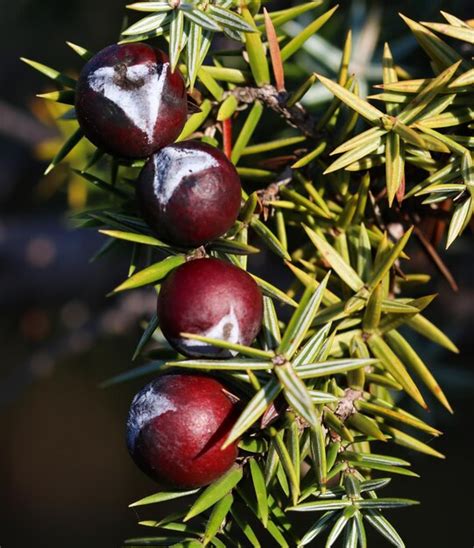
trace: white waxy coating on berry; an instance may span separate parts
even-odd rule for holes
[[[221,318],[221,320],[206,331],[196,334],[201,336],[225,341],[236,344],[240,344],[240,326],[233,306],[230,307],[230,312]],[[199,347],[199,352],[204,352],[208,349],[211,353],[215,352],[215,348],[211,347],[200,341],[189,339],[182,339],[181,341],[184,346],[191,349]],[[239,352],[234,351],[230,351],[231,355],[234,356]]]
[[[208,152],[196,149],[189,150],[172,146],[168,146],[154,156],[155,178],[156,183],[155,194],[158,201],[165,209],[172,196],[182,181],[184,177],[200,171],[212,168],[219,168],[219,162]]]
[[[145,133],[151,143],[153,141],[156,122],[160,106],[161,98],[168,72],[169,63],[164,63],[160,74],[158,74],[156,66],[143,64],[126,67],[126,77],[132,86],[125,88],[117,84],[117,73],[114,66],[105,66],[98,69],[88,75],[88,82],[92,90],[102,95],[122,109],[135,125]],[[137,87],[133,88],[134,83]]]
[[[165,395],[156,393],[153,387],[153,384],[149,384],[134,397],[129,413],[127,424],[127,444],[129,449],[133,452],[136,441],[140,433],[141,429],[151,421],[167,412],[174,412],[178,409]]]

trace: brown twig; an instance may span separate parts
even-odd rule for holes
[[[453,291],[458,291],[458,286],[453,276],[441,258],[432,244],[428,240],[418,226],[414,225],[414,232],[418,238],[423,247],[426,252],[432,259],[436,266],[445,278],[449,284]]]
[[[241,103],[248,104],[252,104],[256,101],[261,101],[269,108],[281,115],[290,125],[299,129],[308,137],[316,138],[318,136],[315,130],[315,120],[302,105],[298,103],[290,107],[287,106],[288,92],[279,92],[273,85],[266,85],[260,88],[248,87],[236,87],[230,93],[236,97]]]

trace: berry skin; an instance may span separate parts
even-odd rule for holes
[[[186,121],[187,115],[187,98],[184,80],[178,69],[171,73],[168,57],[164,52],[141,43],[120,45],[112,45],[102,50],[86,63],[80,75],[76,91],[76,112],[79,123],[87,138],[99,148],[113,155],[130,158],[146,158],[161,148],[173,142],[179,135]]]
[[[217,479],[231,468],[237,456],[237,441],[223,450],[221,448],[238,415],[237,407],[225,392],[224,386],[214,379],[201,375],[174,374],[160,377],[145,387],[135,396],[130,409],[127,424],[127,445],[132,458],[142,471],[159,483],[180,488],[192,488],[204,486]]]
[[[251,276],[243,270],[226,262],[211,258],[192,260],[182,265],[172,272],[162,285],[158,299],[158,315],[163,334],[173,347],[183,354],[190,357],[227,358],[233,355],[229,351],[194,340],[182,338],[180,334],[184,332],[245,345],[250,345],[260,330],[263,311],[263,299],[259,288]]]
[[[241,201],[241,185],[239,177],[233,165],[221,151],[207,144],[196,141],[188,141],[168,146],[154,154],[142,171],[136,187],[137,197],[143,216],[149,225],[159,237],[177,245],[198,247],[224,234],[232,227],[239,213]]]

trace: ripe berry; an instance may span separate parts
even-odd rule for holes
[[[192,260],[180,266],[166,279],[161,288],[158,299],[158,315],[162,332],[171,345],[183,354],[192,357],[201,357],[222,358],[229,357],[233,354],[226,349],[222,349],[197,341],[183,338],[179,335],[184,332],[246,345],[250,345],[260,330],[263,311],[263,301],[261,292],[252,277],[243,270],[226,262],[217,259],[208,258]]]
[[[223,450],[221,448],[237,417],[237,406],[226,393],[224,386],[214,379],[200,375],[173,374],[160,377],[141,390],[134,398],[130,409],[127,424],[127,446],[134,461],[145,473],[158,482],[181,488],[193,488],[209,484],[218,478],[231,468],[237,456],[237,441]]]
[[[224,234],[231,228],[238,216],[241,200],[241,186],[239,177],[234,167],[222,152],[214,147],[197,141],[188,141],[168,146],[154,154],[142,171],[137,186],[137,198],[145,220],[158,236],[175,244],[196,247],[206,243]]]
[[[76,112],[78,120],[87,138],[101,149],[111,154],[132,158],[142,158],[173,142],[179,135],[185,123],[187,115],[187,99],[184,81],[179,71],[171,72],[167,55],[162,51],[140,43],[120,45],[112,45],[102,50],[86,63],[81,73],[76,90]]]

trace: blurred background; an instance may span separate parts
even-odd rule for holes
[[[104,242],[94,231],[71,229],[67,210],[83,206],[86,191],[83,182],[68,178],[62,167],[46,179],[41,175],[67,129],[67,122],[52,123],[63,112],[35,99],[35,93],[50,90],[45,79],[18,61],[22,55],[58,68],[80,69],[80,60],[64,43],[67,39],[95,51],[116,40],[124,12],[122,2],[107,0],[41,0],[1,0],[0,33],[0,382],[0,428],[2,443],[0,454],[0,547],[117,547],[124,538],[138,534],[137,515],[127,504],[153,492],[157,488],[134,467],[124,446],[124,423],[130,400],[144,382],[137,381],[103,390],[99,382],[130,367],[131,357],[140,333],[139,321],[149,318],[156,304],[152,293],[140,291],[110,298],[104,296],[126,276],[127,258],[112,255],[101,261],[89,262]],[[438,461],[415,454],[405,455],[422,476],[419,480],[396,478],[389,494],[421,499],[424,505],[389,515],[410,547],[454,545],[458,547],[473,546],[472,460],[471,435],[474,416],[472,401],[474,374],[472,369],[474,305],[472,242],[470,233],[459,240],[444,257],[460,288],[455,293],[415,247],[413,251],[413,271],[427,270],[434,275],[430,290],[441,294],[427,313],[463,351],[458,357],[420,340],[416,344],[442,383],[456,413],[451,417],[432,401],[432,411],[424,418],[447,434],[434,447],[448,455],[447,461]],[[375,1],[343,1],[333,21],[321,33],[322,41],[313,42],[304,62],[330,75],[339,62],[338,49],[349,26],[355,29],[354,70],[367,86],[380,80],[380,48],[388,38],[398,62],[416,75],[427,75],[426,59],[397,14],[399,10],[414,19],[438,21],[440,8],[465,19],[474,17],[471,2],[461,0]],[[271,259],[262,254],[253,262],[256,270],[267,271]],[[317,103],[325,98],[317,89],[311,99]],[[269,4],[285,8],[291,3],[283,1]],[[317,57],[323,47],[324,59]]]

